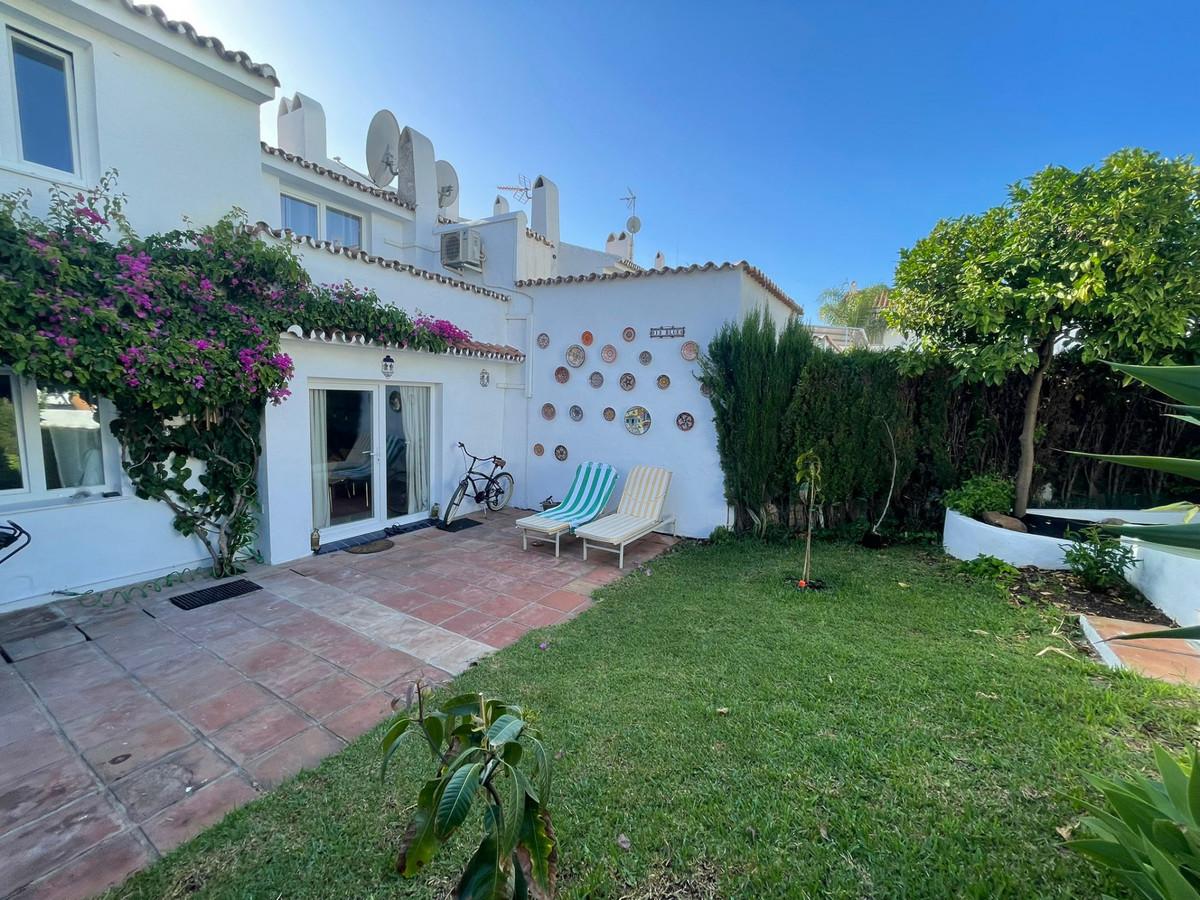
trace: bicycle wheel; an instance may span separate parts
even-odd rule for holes
[[[513,493],[515,485],[513,477],[507,473],[501,473],[495,477],[489,487],[486,502],[488,508],[493,511],[499,511],[507,505]]]
[[[468,487],[468,481],[464,478],[460,482],[445,509],[443,517],[443,525],[449,525],[457,516]]]

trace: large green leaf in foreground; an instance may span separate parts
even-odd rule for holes
[[[1110,367],[1142,382],[1165,394],[1180,403],[1192,405],[1200,405],[1200,366],[1152,366],[1109,363]]]
[[[1171,457],[1124,455],[1092,453],[1077,451],[1070,451],[1073,455],[1102,460],[1122,465],[1159,471],[1200,481],[1200,460]]]
[[[1099,529],[1108,534],[1138,539],[1157,544],[1179,548],[1200,550],[1200,523],[1169,525],[1101,525]]]

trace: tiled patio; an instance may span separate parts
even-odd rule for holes
[[[1112,639],[1119,636],[1154,630],[1162,627],[1143,623],[1091,615],[1081,616],[1081,625],[1089,641],[1106,663],[1115,668],[1126,668],[1146,676],[1174,683],[1200,687],[1200,642],[1187,640],[1155,639],[1121,641]]]
[[[546,544],[523,554],[512,511],[493,515],[482,525],[452,534],[429,528],[394,538],[395,547],[379,554],[334,553],[248,574],[263,590],[187,612],[169,604],[169,597],[204,585],[187,584],[136,602],[106,607],[70,600],[0,618],[0,644],[11,663],[0,664],[0,896],[81,897],[97,893],[221,818],[226,812],[342,747],[388,715],[390,701],[416,679],[444,681],[481,656],[507,645],[531,629],[557,624],[587,609],[594,589],[619,577],[615,556],[599,553],[584,563],[578,545],[567,540],[560,560]],[[653,535],[626,554],[626,570],[664,551],[674,539]]]

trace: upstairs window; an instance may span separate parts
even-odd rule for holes
[[[310,237],[314,239],[318,239],[318,205],[281,193],[281,224],[284,229],[290,229],[294,234]]]
[[[21,158],[25,161],[63,172],[73,173],[77,171],[75,135],[72,56],[68,53],[15,32],[9,32],[18,117]]]
[[[361,239],[362,221],[360,217],[331,207],[326,207],[326,240],[339,243],[344,247],[352,249],[361,249]]]

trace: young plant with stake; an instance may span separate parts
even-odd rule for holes
[[[800,486],[800,492],[806,511],[806,528],[804,558],[802,575],[797,585],[801,590],[819,588],[821,585],[811,579],[811,550],[814,521],[817,514],[816,504],[821,475],[821,460],[813,451],[806,451],[797,456],[795,463],[795,483]]]
[[[466,865],[452,896],[461,900],[511,900],[550,898],[554,895],[558,847],[547,807],[551,786],[550,759],[520,707],[474,693],[453,697],[435,710],[426,709],[428,698],[419,683],[416,687],[417,717],[402,713],[394,719],[381,741],[381,779],[399,746],[412,736],[425,743],[437,769],[419,792],[415,812],[403,838],[395,867],[406,878],[418,874],[466,821],[477,799],[484,800],[482,841]]]

